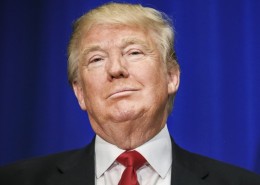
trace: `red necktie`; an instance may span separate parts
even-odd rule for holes
[[[119,163],[120,163],[126,167],[122,175],[118,185],[139,185],[136,172],[141,166],[143,166],[146,161],[144,157],[139,153],[136,151],[127,151],[123,153],[116,159]]]

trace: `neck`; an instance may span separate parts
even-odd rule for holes
[[[118,123],[109,123],[103,124],[103,128],[97,127],[93,127],[93,129],[96,133],[98,135],[103,139],[110,143],[115,145],[120,148],[124,150],[131,150],[137,148],[151,139],[163,129],[165,125],[167,117],[167,113],[166,111],[162,114],[158,114],[162,116],[145,116],[145,115],[137,119],[133,120],[126,121]],[[99,124],[92,124],[92,126],[95,125],[101,125]],[[94,120],[89,120],[92,121]]]

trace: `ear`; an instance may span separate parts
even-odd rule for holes
[[[177,91],[179,87],[180,81],[180,71],[178,67],[170,67],[172,68],[168,69],[168,92],[169,96],[171,94],[175,94]]]
[[[84,93],[82,85],[79,81],[74,81],[72,85],[73,87],[74,93],[78,101],[79,105],[80,106],[82,110],[86,110],[86,105],[84,99]]]

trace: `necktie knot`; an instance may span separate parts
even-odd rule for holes
[[[119,183],[119,185],[138,185],[137,177],[136,172],[139,168],[145,164],[146,160],[141,154],[136,151],[132,150],[134,151],[127,151],[121,154],[116,160],[120,163],[126,167],[126,168],[123,173],[121,179]]]
[[[138,169],[142,166],[143,166],[146,161],[146,160],[141,154],[136,151],[132,150],[134,151],[127,151],[121,154],[117,159],[117,161],[126,167],[132,167],[137,170]]]

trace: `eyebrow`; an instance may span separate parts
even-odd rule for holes
[[[146,50],[150,51],[151,49],[147,43],[147,42],[144,41],[140,39],[138,39],[134,37],[127,37],[129,38],[122,39],[121,43],[120,44],[121,46],[119,47],[123,49],[130,45],[138,44],[145,48]],[[93,45],[88,46],[82,50],[82,55],[83,57],[87,55],[88,53],[96,51],[104,51],[101,46],[97,44],[93,44]]]
[[[120,47],[125,48],[130,45],[136,44],[140,45],[146,49],[149,50],[152,48],[147,44],[148,43],[140,39],[138,39],[134,37],[130,37],[122,40],[122,46]]]
[[[95,51],[103,51],[103,49],[98,45],[91,45],[83,49],[82,54],[83,57],[87,55],[89,53]]]

